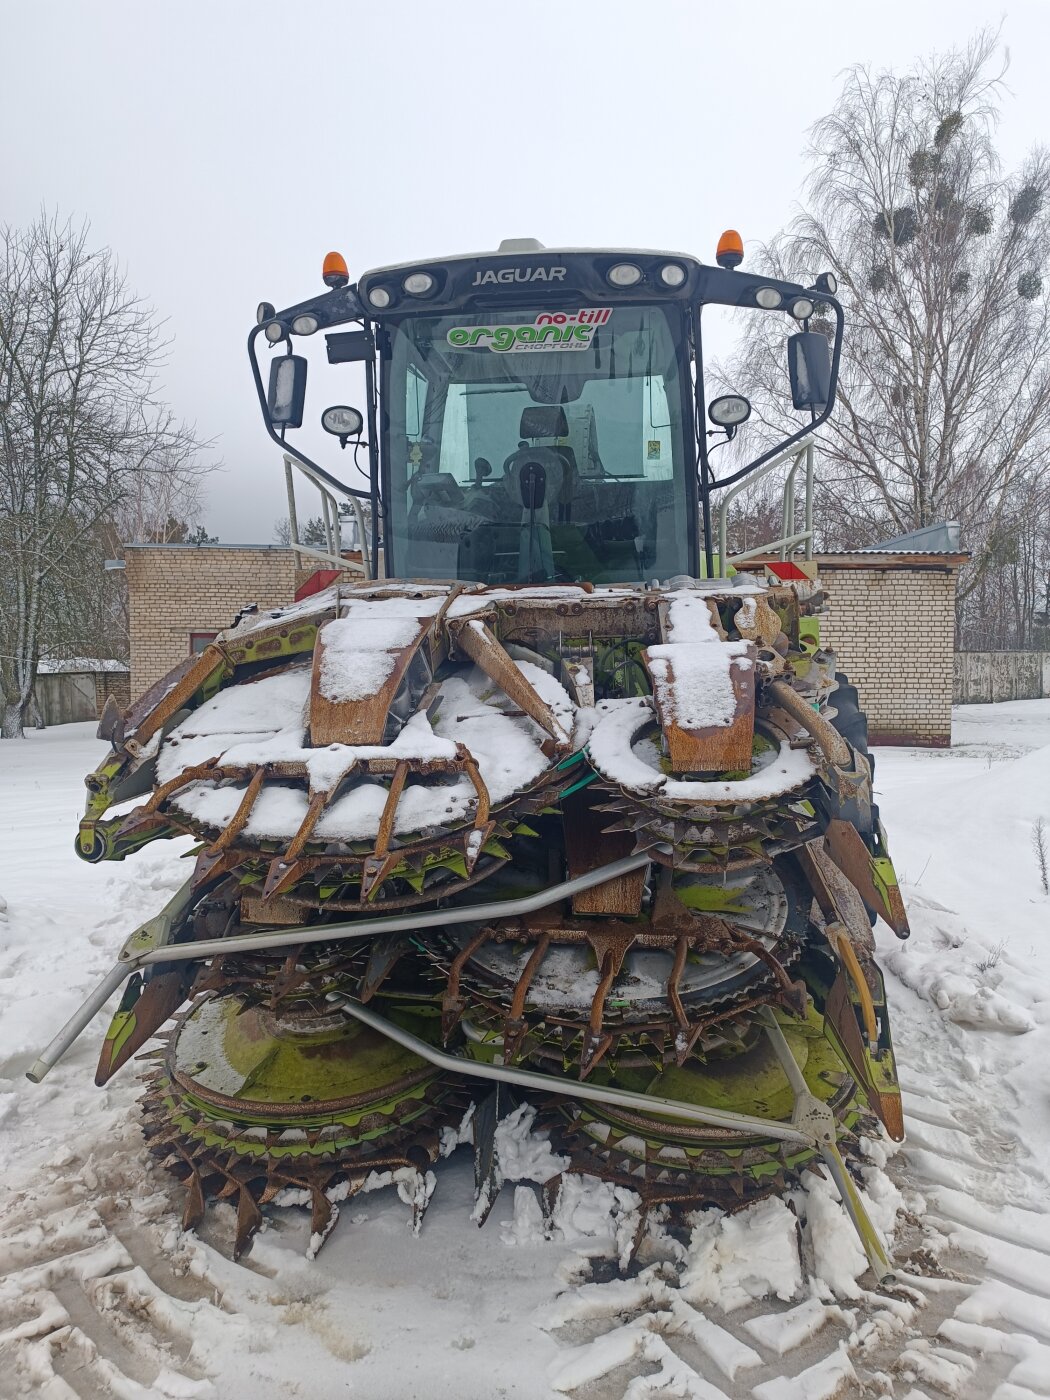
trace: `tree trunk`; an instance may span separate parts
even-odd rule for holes
[[[19,701],[8,704],[4,704],[0,724],[0,738],[24,738],[23,724],[25,706]]]

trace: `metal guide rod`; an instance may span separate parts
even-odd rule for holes
[[[298,927],[169,945],[138,954],[127,951],[135,967],[163,962],[182,961],[237,952],[289,948],[317,942],[333,942],[391,932],[416,931],[451,924],[512,917],[537,911],[579,892],[634,871],[650,863],[648,855],[634,855],[606,865],[523,898],[416,912],[403,915],[314,926],[306,929]]]
[[[290,542],[292,547],[294,564],[297,569],[302,569],[302,559],[297,547],[299,542],[298,523],[294,488],[293,469],[293,459],[285,453],[284,460],[286,483]]]
[[[326,482],[304,462],[289,453],[284,453],[284,461],[289,508],[290,542],[301,566],[302,557],[306,555],[353,572],[362,573],[366,579],[372,579],[373,573],[363,511],[358,496],[347,497],[356,520],[359,545],[362,557],[361,564],[342,557],[341,522],[338,501]],[[296,470],[316,488],[321,496],[327,549],[319,550],[303,545],[299,539],[293,475]]]
[[[723,490],[720,500],[718,516],[718,545],[721,571],[724,575],[727,564],[735,564],[759,555],[780,551],[783,558],[787,548],[803,542],[806,546],[806,558],[812,557],[812,534],[813,440],[810,435],[776,457],[735,485]],[[728,518],[729,509],[735,497],[789,460],[793,463],[782,491],[782,537],[729,557],[727,552]],[[794,502],[793,493],[795,476],[804,459],[806,468],[805,530],[796,532],[794,528]]]
[[[63,1055],[130,974],[131,969],[125,965],[118,963],[107,974],[28,1070],[25,1076],[34,1083],[39,1083]]]
[[[830,1108],[811,1093],[780,1026],[767,1006],[759,1013],[774,1050],[795,1096],[792,1124],[808,1131],[808,1138],[819,1151],[839,1191],[844,1206],[856,1230],[870,1266],[879,1284],[890,1284],[896,1280],[893,1265],[850,1177],[838,1149],[834,1116]]]
[[[494,1080],[577,1100],[590,1101],[651,1114],[655,1112],[680,1120],[751,1133],[788,1142],[817,1146],[809,1134],[795,1125],[744,1114],[704,1107],[669,1098],[600,1086],[584,1081],[568,1081],[549,1074],[471,1060],[444,1052],[404,1030],[349,996],[334,994],[330,1000],[356,1019],[418,1055],[438,1068],[471,1078]]]
[[[133,972],[145,966],[182,961],[246,951],[279,949],[320,942],[334,942],[392,932],[414,931],[459,922],[468,922],[530,913],[649,864],[648,856],[636,855],[608,864],[522,899],[497,901],[475,905],[289,930],[285,928],[222,939],[201,940],[175,944],[169,942],[176,920],[193,897],[191,881],[187,881],[164,909],[127,938],[119,960],[26,1072],[28,1078],[37,1084],[54,1067],[110,997]]]

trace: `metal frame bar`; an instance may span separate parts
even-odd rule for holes
[[[718,516],[719,570],[723,576],[727,565],[740,563],[759,555],[778,551],[782,559],[788,558],[788,550],[799,544],[805,544],[805,558],[812,558],[813,520],[814,442],[812,436],[807,440],[783,453],[725,491],[720,500]],[[789,460],[793,460],[782,489],[781,513],[783,534],[780,538],[727,557],[728,512],[732,501],[748,486],[760,480]],[[805,529],[796,532],[794,492],[796,475],[805,461]]]
[[[298,546],[299,532],[292,469],[294,459],[285,453],[283,458],[285,469],[290,543],[293,549],[294,563],[297,570],[302,568],[301,555]]]
[[[694,1105],[679,1100],[598,1085],[587,1081],[570,1081],[546,1073],[509,1067],[498,1062],[475,1061],[443,1051],[420,1039],[345,994],[334,994],[331,1001],[356,1019],[418,1055],[436,1067],[457,1074],[512,1084],[521,1088],[650,1113],[657,1112],[683,1121],[753,1133],[803,1145],[815,1145],[811,1135],[805,1129],[775,1120]]]
[[[896,1281],[892,1262],[880,1239],[838,1151],[836,1126],[832,1109],[811,1093],[780,1026],[769,1008],[765,1007],[758,1013],[794,1095],[793,1125],[808,1132],[808,1139],[819,1152],[839,1191],[842,1202],[855,1228],[875,1277],[879,1285],[888,1285]]]
[[[141,968],[245,951],[278,950],[312,943],[340,941],[494,918],[506,918],[534,912],[604,882],[649,865],[649,856],[635,855],[609,864],[526,897],[451,908],[303,928],[281,928],[248,935],[171,944],[177,921],[195,894],[189,880],[162,910],[132,933],[124,943],[117,962],[27,1071],[27,1078],[38,1084],[62,1057],[122,983]]]
[[[355,514],[362,555],[362,563],[342,558],[341,529],[338,502],[328,484],[310,467],[289,452],[283,455],[289,508],[290,543],[296,558],[296,567],[301,568],[303,555],[352,572],[360,573],[367,581],[373,577],[370,552],[363,512],[359,498],[353,495],[348,498]],[[327,549],[321,550],[302,544],[299,539],[298,517],[295,499],[293,468],[314,485],[320,494]]]

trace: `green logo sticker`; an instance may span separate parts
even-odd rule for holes
[[[586,349],[591,343],[594,331],[609,320],[612,308],[591,308],[568,312],[548,312],[539,314],[532,324],[483,326],[476,325],[455,327],[449,330],[446,338],[449,345],[458,349],[481,349],[499,353],[515,352],[578,351]]]

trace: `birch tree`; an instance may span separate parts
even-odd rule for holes
[[[205,468],[196,436],[157,399],[155,377],[165,348],[157,315],[131,291],[111,251],[90,248],[88,228],[42,215],[26,228],[0,228],[0,699],[2,703],[1,737],[20,737],[49,620],[60,615],[80,577],[89,588],[93,571],[85,566],[107,523],[115,520],[124,505],[147,492],[150,479],[174,472],[191,484]]]
[[[1050,243],[1050,161],[1045,150],[1034,148],[1016,171],[1004,171],[994,144],[1004,73],[995,33],[982,33],[966,49],[933,56],[904,73],[849,69],[834,109],[813,127],[808,153],[811,171],[802,212],[760,255],[758,265],[808,283],[821,271],[834,272],[847,318],[837,408],[823,435],[820,516],[825,546],[850,547],[947,519],[960,519],[965,543],[977,556],[963,590],[975,588],[1018,501],[1018,492],[1036,487],[1047,470],[1050,410],[1050,303],[1046,297]],[[773,437],[784,396],[783,328],[769,326],[770,317],[751,317],[743,349],[726,375],[738,391],[754,393],[759,422]],[[831,322],[819,306],[809,328],[831,334]]]

